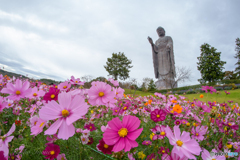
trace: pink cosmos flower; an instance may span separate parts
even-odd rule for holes
[[[152,143],[152,142],[148,140],[149,141],[146,140],[141,143],[144,145],[151,145]]]
[[[92,87],[88,90],[89,102],[90,104],[94,106],[97,105],[105,105],[114,98],[115,95],[113,91],[111,91],[111,86],[103,82],[96,82],[94,83],[93,83]]]
[[[165,128],[166,134],[167,138],[168,137],[170,144],[174,146],[173,150],[172,148],[172,153],[176,153],[181,158],[183,158],[185,156],[190,159],[192,159],[196,160],[196,157],[192,154],[199,155],[200,155],[201,149],[197,141],[193,139],[190,138],[190,133],[188,132],[183,131],[182,136],[180,131],[179,126],[174,126],[174,135],[170,128],[167,126],[166,130]]]
[[[25,81],[22,85],[22,81],[18,79],[17,78],[15,85],[14,85],[11,83],[7,83],[7,88],[3,88],[1,92],[3,93],[10,94],[7,98],[11,99],[12,100],[20,100],[22,98],[28,97],[31,93],[31,88],[29,88],[30,84],[28,81]]]
[[[115,87],[119,86],[119,85],[118,81],[111,78],[109,78],[108,81],[110,81]]]
[[[63,154],[59,154],[57,157],[57,160],[67,160],[67,159],[64,153],[61,153]]]
[[[118,98],[122,99],[120,98],[122,98],[125,91],[125,90],[119,87],[119,88],[114,89],[116,88],[113,89],[115,93],[115,97]]]
[[[45,134],[50,135],[52,135],[56,133],[59,128],[58,134],[58,138],[63,139],[67,139],[75,134],[75,128],[72,124],[79,119],[88,112],[88,106],[84,99],[79,95],[76,95],[72,101],[71,97],[71,93],[61,92],[58,96],[59,105],[56,101],[51,101],[39,110],[39,117],[44,120],[46,121],[50,120],[59,119],[53,123],[45,132]]]
[[[210,86],[202,86],[202,90],[206,92],[206,93],[209,92],[212,94],[212,92],[216,92],[216,88],[215,90],[214,87]]]
[[[35,135],[36,136],[42,132],[44,127],[45,127],[46,123],[46,121],[41,119],[40,117],[37,122],[34,126],[31,127],[31,134],[29,135]]]
[[[68,81],[64,81],[66,82],[63,82],[58,85],[58,89],[61,91],[66,91],[71,87],[71,83],[68,82]]]
[[[155,128],[151,129],[150,130],[155,134],[152,138],[152,140],[163,139],[166,135],[166,131],[165,130],[166,126],[160,125],[162,126],[156,125]]]
[[[140,121],[137,117],[129,115],[126,116],[124,116],[122,121],[122,123],[118,117],[114,118],[110,121],[109,120],[108,124],[111,129],[107,128],[107,130],[103,133],[103,137],[104,143],[105,141],[107,145],[114,145],[113,150],[115,152],[122,151],[124,148],[125,152],[130,151],[130,149],[138,146],[138,144],[136,141],[136,140],[141,133],[143,129],[144,128],[137,129],[140,125]]]
[[[0,96],[0,112],[2,112],[4,108],[7,108],[7,102],[5,102],[3,97]]]
[[[71,84],[84,85],[85,82],[81,82],[80,79],[80,78],[75,79],[74,75],[73,77],[72,75],[71,78],[70,82]]]
[[[225,160],[225,158],[226,160],[225,155],[220,156],[210,155],[209,151],[208,151],[205,149],[204,148],[201,156],[203,160],[213,160],[211,159],[218,160]],[[213,148],[212,152],[216,153],[218,152],[214,149]]]
[[[181,157],[176,153],[173,153],[172,151],[171,155],[165,154],[163,154],[162,159],[163,160],[187,160],[189,159],[185,156]]]
[[[30,99],[34,98],[38,98],[44,96],[45,94],[46,93],[42,90],[38,90],[38,89],[39,88],[35,87],[31,89],[33,90],[32,91],[30,95],[29,96]]]
[[[192,133],[193,134],[192,137],[193,138],[198,140],[201,141],[204,139],[204,135],[205,135],[208,129],[208,127],[206,126],[200,126],[202,127],[198,126],[197,126],[195,130],[193,126],[191,134]]]
[[[7,157],[9,153],[8,145],[9,141],[10,143],[14,137],[15,136],[10,136],[15,130],[16,127],[14,122],[12,126],[10,129],[7,134],[6,134],[3,136],[2,137],[0,140],[0,151],[3,151],[4,152],[4,156]]]

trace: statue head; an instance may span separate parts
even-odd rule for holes
[[[165,35],[165,31],[163,27],[159,27],[157,28],[157,32],[159,36],[160,37],[164,37]]]

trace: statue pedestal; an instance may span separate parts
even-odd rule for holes
[[[171,84],[166,82],[165,80],[159,80],[155,82],[156,87],[158,90],[167,89],[171,89]],[[177,88],[177,82],[174,87],[175,88]]]

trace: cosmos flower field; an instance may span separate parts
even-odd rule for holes
[[[189,101],[185,97],[177,95],[155,93],[154,96],[136,97],[132,97],[124,94],[124,89],[120,88],[118,82],[112,79],[105,82],[93,81],[90,89],[83,89],[84,82],[73,76],[68,80],[57,85],[46,85],[36,81],[32,82],[26,79],[18,79],[0,75],[0,160],[9,159],[15,160],[42,159],[58,160],[83,159],[94,159],[98,160],[111,159],[123,159],[137,160],[141,159],[154,160],[182,160],[195,159],[212,160],[239,159],[240,147],[239,119],[240,113],[240,109],[237,103],[230,101],[226,103],[220,103],[211,101],[203,102],[200,100]],[[202,90],[210,94],[215,94],[216,90],[210,86],[202,86]]]

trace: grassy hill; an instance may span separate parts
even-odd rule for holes
[[[240,89],[237,89],[233,90],[229,90],[227,91],[231,93],[227,95],[226,95],[225,91],[220,91],[219,93],[221,94],[212,93],[214,94],[207,93],[191,94],[187,94],[183,95],[184,94],[180,95],[186,97],[189,101],[193,101],[194,99],[198,99],[198,100],[206,102],[211,101],[211,102],[216,101],[220,103],[224,103],[223,102],[227,103],[229,101],[234,101],[232,102],[240,104]],[[134,97],[139,96],[143,96],[154,95],[154,93],[138,91],[137,90]],[[134,90],[127,89],[123,89],[125,90],[125,94],[133,95],[134,94]],[[203,98],[200,98],[200,95],[202,94],[203,96]]]
[[[48,84],[48,85],[52,83],[57,84],[61,83],[60,82],[50,79],[42,78],[44,79],[32,79],[27,77],[20,74],[18,74],[11,72],[5,71],[1,69],[0,70],[0,75],[1,73],[4,77],[6,75],[12,78],[14,76],[16,78],[20,78],[18,77],[22,76],[22,78],[32,80],[37,80],[42,82],[43,83]]]

